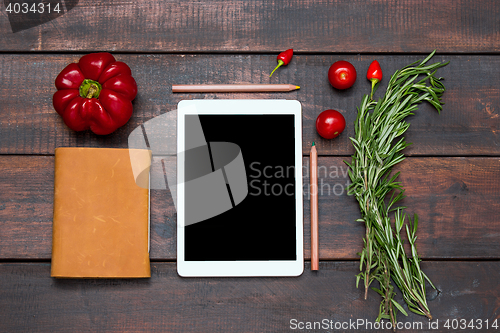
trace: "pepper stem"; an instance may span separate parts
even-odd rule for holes
[[[376,85],[379,81],[379,79],[372,78],[371,80],[370,78],[371,84],[372,82],[371,89],[370,100],[374,99],[373,98],[374,89]]]
[[[91,99],[93,97],[94,93],[98,91],[98,87],[94,84],[92,84],[89,88],[86,98]]]
[[[93,98],[98,98],[102,88],[101,84],[99,82],[89,79],[85,79],[80,86],[79,90],[80,94],[81,97],[90,99]]]
[[[272,72],[271,71],[270,78],[274,72],[281,66],[284,64],[283,60],[278,60],[278,64]]]

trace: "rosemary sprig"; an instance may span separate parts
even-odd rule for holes
[[[417,110],[419,103],[426,101],[433,105],[439,113],[442,109],[441,97],[445,90],[440,78],[435,76],[436,70],[448,63],[426,64],[434,56],[435,51],[417,65],[418,61],[407,66],[393,74],[390,80],[384,97],[375,102],[369,95],[364,95],[355,124],[355,137],[351,138],[355,151],[350,164],[347,161],[351,183],[348,190],[348,195],[354,195],[358,201],[362,217],[359,221],[365,224],[364,248],[360,254],[360,272],[357,276],[356,284],[363,280],[365,288],[365,300],[371,283],[377,279],[381,289],[372,288],[382,296],[378,320],[389,319],[395,328],[397,311],[407,315],[402,306],[394,300],[396,294],[391,279],[400,290],[409,310],[432,319],[426,300],[425,289],[426,280],[433,287],[432,283],[420,268],[420,261],[415,244],[418,219],[416,215],[405,224],[407,216],[403,211],[404,207],[394,207],[404,196],[404,190],[397,180],[399,172],[391,176],[392,168],[406,158],[401,151],[409,145],[402,136],[410,126],[404,119]],[[412,253],[410,257],[406,254],[401,233],[404,226]],[[392,215],[394,220],[394,226],[391,222]]]

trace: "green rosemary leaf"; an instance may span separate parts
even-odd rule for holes
[[[396,308],[406,316],[408,315],[401,305],[393,299],[391,299],[392,302]]]
[[[374,287],[370,288],[379,294],[383,296],[384,294],[381,290]]]
[[[433,289],[437,289],[436,288],[432,282],[422,270],[422,274],[427,282],[430,284]]]

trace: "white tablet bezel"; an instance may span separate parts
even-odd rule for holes
[[[259,115],[287,114],[294,115],[295,123],[295,137],[296,203],[296,260],[284,261],[279,260],[261,261],[185,261],[184,250],[184,176],[183,172],[184,166],[183,154],[178,154],[177,166],[177,270],[179,275],[185,277],[266,276],[298,276],[302,274],[304,267],[303,244],[303,196],[302,167],[302,124],[301,103],[295,100],[183,100],[178,103],[177,134],[177,152],[183,152],[185,148],[184,116],[188,114],[218,114]]]

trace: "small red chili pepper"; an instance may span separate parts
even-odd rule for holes
[[[383,76],[382,71],[382,70],[378,61],[374,60],[370,65],[367,72],[367,79],[371,81],[372,85],[370,97],[372,99],[374,88],[375,87],[377,83],[381,81]]]
[[[270,77],[271,77],[275,70],[279,68],[280,66],[284,65],[288,65],[292,58],[293,54],[293,49],[289,49],[285,51],[280,53],[277,57],[278,64],[276,68],[274,69],[270,75]]]

